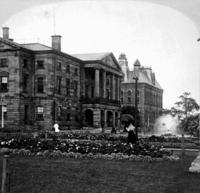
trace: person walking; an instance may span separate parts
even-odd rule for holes
[[[138,141],[135,131],[136,133],[134,125],[131,123],[129,123],[128,127],[126,129],[128,133],[127,142],[128,146],[129,144],[131,148],[133,148],[133,144],[134,144]]]

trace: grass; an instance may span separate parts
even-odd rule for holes
[[[200,174],[194,174],[188,173],[188,168],[195,157],[185,157],[184,160],[180,160],[177,162],[168,162],[170,161],[148,163],[144,162],[101,160],[58,158],[47,159],[35,157],[11,156],[9,160],[11,176],[10,187],[10,192],[13,193],[200,193]],[[2,169],[2,157],[0,160],[0,173]]]

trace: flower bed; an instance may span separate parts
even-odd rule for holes
[[[161,158],[162,157],[155,157],[140,155],[126,155],[122,153],[118,153],[104,154],[99,153],[95,154],[91,153],[85,154],[70,152],[61,152],[60,150],[48,151],[50,150],[41,151],[36,153],[32,153],[30,150],[22,149],[6,149],[6,151],[4,148],[0,149],[0,152],[4,152],[5,151],[15,155],[30,156],[46,157],[51,158],[57,158],[61,157],[68,158],[75,158],[75,159],[79,158],[83,159],[87,158],[92,159],[97,159],[116,160],[122,160],[141,161],[146,162],[171,161],[175,161],[179,160],[179,157],[173,155],[167,156],[166,155]]]
[[[47,151],[50,152],[59,151],[63,153],[79,153],[83,155],[92,153],[90,154],[96,155],[100,154],[105,155],[110,155],[114,153],[116,154],[121,153],[121,154],[129,156],[134,155],[149,156],[153,158],[161,158],[165,156],[169,156],[171,154],[167,151],[162,150],[160,146],[158,146],[150,145],[149,143],[145,143],[141,141],[137,144],[133,145],[133,149],[125,143],[123,143],[119,141],[111,141],[113,142],[102,140],[104,141],[98,141],[86,140],[88,141],[80,140],[42,140],[38,138],[12,138],[10,139],[2,140],[0,146],[0,148],[19,149],[17,150],[21,149],[30,151],[30,153],[35,154],[39,152],[43,152]]]
[[[115,141],[121,141],[126,142],[126,137],[122,136],[123,135],[107,134],[98,133],[100,134],[83,133],[78,133],[74,132],[68,133],[49,133],[51,132],[47,133],[47,137],[50,139],[69,139],[86,140],[98,140]],[[46,134],[42,133],[37,137],[45,139],[45,135]]]

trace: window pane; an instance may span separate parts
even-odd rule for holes
[[[63,63],[59,62],[57,64],[57,70],[61,71],[61,68],[62,64]]]
[[[66,67],[66,72],[69,73],[70,73],[70,65],[67,64]]]
[[[1,77],[1,84],[0,82],[1,86],[0,84],[1,90],[2,91],[7,91],[8,89],[8,77]]]
[[[78,73],[78,69],[76,67],[74,73],[77,77]]]
[[[37,119],[39,120],[43,120],[43,114],[44,110],[43,107],[37,107]]]
[[[2,77],[2,83],[7,83],[8,81],[8,77]]]
[[[8,66],[7,59],[8,58],[1,58],[0,61],[0,67],[7,67]]]
[[[38,60],[37,63],[37,68],[42,69],[40,68],[44,68],[44,61],[42,60]]]
[[[66,79],[66,95],[69,96],[70,94],[70,80],[68,79]]]
[[[2,113],[3,111],[4,119],[5,121],[7,118],[7,106],[5,105],[4,104],[2,108],[2,105],[0,105],[0,120],[2,120]]]
[[[61,92],[61,77],[57,77],[57,87],[58,91],[57,89],[59,95]]]
[[[23,61],[23,68],[27,68],[28,66],[28,61],[29,60],[25,59]]]
[[[43,107],[38,107],[37,110],[38,113],[43,113]]]
[[[37,88],[39,93],[43,93],[44,91],[44,78],[43,77],[39,77],[38,79],[37,77]]]

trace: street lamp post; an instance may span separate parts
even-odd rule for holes
[[[1,127],[3,130],[4,126],[4,113],[3,100],[3,96],[1,94]]]
[[[138,131],[137,124],[138,126],[137,121],[138,121],[137,118],[138,109],[137,98],[137,91],[138,81],[138,77],[136,76],[132,78],[135,80],[135,107],[136,111],[135,122],[135,126],[136,136],[138,139]]]

